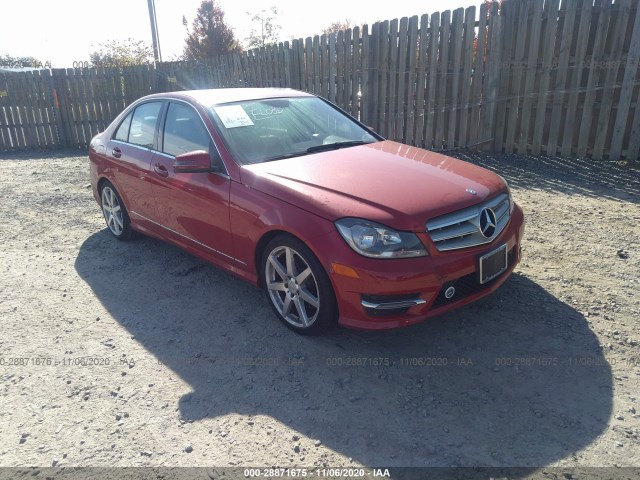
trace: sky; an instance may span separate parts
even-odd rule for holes
[[[73,62],[89,61],[89,55],[102,42],[131,38],[151,43],[151,36],[147,0],[110,0],[104,3],[93,0],[0,0],[0,55],[32,56],[57,68],[73,66]],[[379,2],[368,0],[322,0],[315,2],[296,0],[217,0],[224,11],[226,23],[232,27],[237,39],[244,40],[252,28],[247,12],[256,13],[273,6],[279,9],[278,22],[282,27],[280,39],[304,38],[318,34],[333,21],[349,19],[358,24],[441,11],[480,4],[480,0],[399,0]],[[159,36],[163,60],[175,59],[183,50],[186,33],[182,20],[184,14],[190,25],[202,0],[156,0]]]

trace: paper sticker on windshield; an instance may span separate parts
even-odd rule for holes
[[[254,124],[241,105],[229,105],[225,106],[213,107],[225,127],[229,129],[238,127],[255,125]]]
[[[250,110],[250,113],[254,120],[257,121],[268,119],[276,115],[280,115],[284,112],[283,108],[272,107],[268,107],[264,108],[257,107]]]

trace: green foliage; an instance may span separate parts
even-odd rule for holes
[[[43,63],[35,58],[30,56],[22,57],[14,57],[8,54],[3,54],[5,55],[0,55],[0,67],[13,68],[21,68],[25,67],[38,68],[42,68]]]
[[[153,48],[143,41],[129,38],[123,41],[113,40],[98,44],[99,49],[90,54],[90,60],[92,65],[98,67],[121,67],[146,64],[153,61]]]
[[[254,14],[247,12],[254,27],[252,29],[249,36],[244,40],[248,49],[262,47],[268,44],[273,44],[279,42],[279,34],[282,27],[276,22],[278,11],[276,6],[272,6],[267,10],[263,10]]]
[[[201,60],[227,54],[242,51],[241,47],[235,38],[233,31],[224,21],[224,12],[220,6],[215,3],[215,0],[203,0],[194,19],[191,31],[187,30],[188,34],[186,40],[186,45],[184,51],[184,57],[188,60]]]

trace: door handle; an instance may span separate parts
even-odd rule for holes
[[[121,156],[121,151],[119,147],[114,147],[112,151],[112,155],[116,158],[120,158]]]
[[[168,177],[168,171],[166,167],[159,163],[154,165],[154,172],[158,175],[162,177]]]

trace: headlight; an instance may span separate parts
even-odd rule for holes
[[[394,231],[383,225],[357,218],[345,218],[335,222],[337,229],[348,244],[358,253],[364,256],[374,258],[407,258],[424,256],[429,255],[415,233]]]
[[[504,177],[500,176],[499,176],[504,183],[507,189],[509,196],[509,208],[510,208],[509,212],[512,213],[514,209],[515,205],[511,190],[509,187],[508,183]]]

